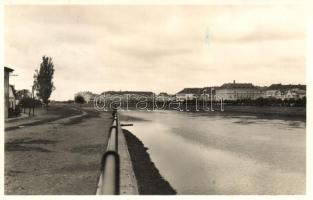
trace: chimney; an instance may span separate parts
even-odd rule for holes
[[[236,84],[235,80],[233,80],[233,84]]]

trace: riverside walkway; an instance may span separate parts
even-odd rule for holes
[[[101,159],[106,150],[109,136],[109,130],[112,124],[112,114],[109,112],[97,112],[92,109],[76,107],[74,109],[67,105],[60,105],[56,106],[52,106],[50,111],[42,116],[38,116],[34,119],[24,119],[20,121],[6,122],[4,127],[8,128],[5,132],[5,186],[4,188],[5,194],[24,195],[95,195],[101,171]],[[136,181],[132,171],[132,166],[129,158],[129,154],[123,134],[118,134],[119,146],[119,151],[121,163],[120,176],[120,194],[137,194]],[[72,115],[68,114],[72,111]]]

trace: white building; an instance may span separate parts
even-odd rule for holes
[[[293,89],[288,90],[285,95],[285,98],[288,99],[301,99],[306,96],[306,92],[307,91],[296,88],[293,88]]]
[[[253,100],[258,98],[261,97],[261,91],[251,83],[236,83],[235,81],[232,83],[227,83],[218,88],[216,88],[216,99],[231,100],[236,100],[251,99]]]
[[[265,91],[264,98],[270,98],[283,99],[284,97],[284,95],[282,91],[278,90],[273,90],[273,89],[271,90],[267,90]]]
[[[277,84],[273,84],[267,88],[265,92],[264,98],[270,98],[283,99],[281,100],[288,99],[300,99],[306,96],[306,86],[304,85],[287,85]]]
[[[15,110],[16,106],[16,97],[14,87],[15,86],[11,85],[9,87],[9,108],[10,108],[14,110]]]
[[[7,118],[8,118],[9,114],[10,103],[9,100],[9,91],[10,89],[9,80],[10,72],[11,74],[14,70],[10,68],[6,67],[4,67],[4,117]]]
[[[175,96],[177,101],[194,100],[197,98],[199,99],[203,91],[203,88],[184,88],[184,89],[177,93],[176,94]]]

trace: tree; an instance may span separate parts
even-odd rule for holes
[[[30,97],[25,97],[21,99],[19,103],[20,106],[24,108],[31,108],[32,104],[32,98]]]
[[[21,89],[23,90],[18,90],[16,93],[16,98],[19,102],[19,105],[22,109],[23,107],[23,111],[25,114],[25,109],[30,107],[30,101],[31,95],[30,91],[26,89]]]
[[[75,98],[74,102],[75,100],[75,104],[76,103],[82,104],[85,103],[85,100],[83,96],[79,95],[78,94]]]
[[[42,99],[43,103],[47,106],[48,105],[50,96],[52,92],[55,88],[52,81],[54,72],[54,65],[52,61],[52,58],[50,57],[43,56],[42,59],[42,64],[41,62],[39,73],[38,70],[36,75],[35,73],[35,80],[34,84],[35,88],[37,91],[37,96]]]
[[[30,91],[26,89],[21,89],[23,90],[18,90],[16,93],[16,97],[19,101],[20,100],[24,98],[30,97]]]

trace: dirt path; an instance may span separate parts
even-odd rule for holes
[[[53,195],[69,194],[76,195],[80,194],[89,195],[94,195],[100,170],[100,162],[101,156],[106,147],[111,114],[109,113],[100,113],[90,110],[80,111],[70,116],[78,115],[75,117],[64,116],[61,109],[53,114],[59,118],[47,118],[38,123],[33,123],[21,128],[14,129],[5,132],[5,194],[14,194]]]
[[[56,106],[50,107],[48,111],[42,112],[42,114],[38,114],[34,117],[29,117],[18,120],[14,120],[5,123],[5,131],[9,131],[25,127],[26,126],[32,126],[49,123],[55,121],[64,119],[69,118],[75,118],[86,114],[86,112],[78,107],[74,106],[68,106],[60,105]]]

